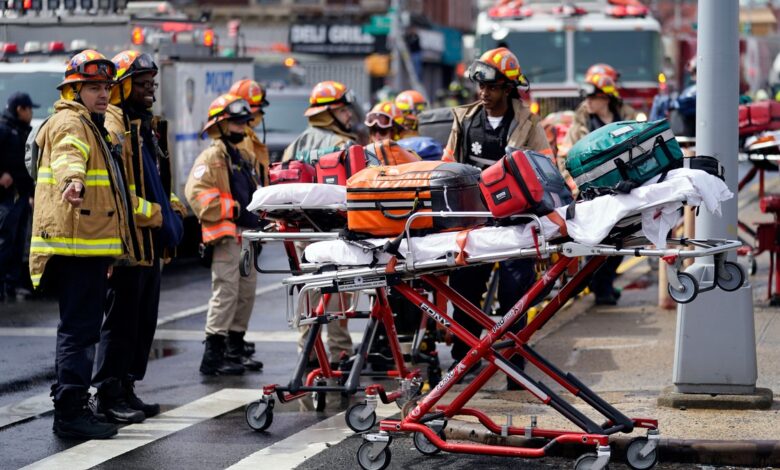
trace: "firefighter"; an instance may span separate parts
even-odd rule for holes
[[[250,162],[256,174],[260,186],[265,186],[269,183],[268,171],[270,160],[268,149],[265,143],[259,139],[254,130],[261,122],[265,127],[264,118],[264,108],[269,105],[264,88],[253,80],[243,79],[233,84],[229,92],[244,99],[250,106],[253,118],[245,127],[245,138],[238,146],[241,151],[242,155],[248,155],[252,158]],[[251,358],[255,352],[255,344],[244,340],[245,329],[240,331],[228,331],[226,357],[231,361],[241,363],[247,370],[258,370],[262,368],[262,363]]]
[[[294,159],[311,162],[312,153],[315,149],[317,154],[326,154],[343,147],[349,142],[357,142],[357,136],[352,132],[353,107],[354,99],[352,91],[343,84],[335,81],[324,81],[314,85],[309,100],[310,105],[304,113],[309,122],[309,127],[300,135],[285,149],[282,160],[287,161]]]
[[[415,90],[407,90],[400,93],[395,100],[395,104],[401,111],[405,118],[404,125],[407,129],[400,138],[414,137],[419,136],[419,114],[428,108],[428,103],[424,96],[419,92]]]
[[[593,73],[587,76],[581,88],[581,95],[585,98],[583,103],[576,112],[575,118],[564,139],[561,156],[565,157],[572,146],[587,134],[609,123],[630,118],[622,115],[623,107],[619,92],[613,79],[610,75],[599,73]],[[617,270],[622,261],[623,257],[619,256],[608,257],[606,262],[594,273],[590,286],[595,296],[595,304],[600,305],[616,305],[622,292],[613,285],[617,275]],[[571,177],[565,169],[565,158],[558,158],[559,168],[576,195],[576,186]]]
[[[376,104],[366,115],[364,122],[369,131],[369,136],[372,142],[381,142],[388,139],[396,141],[409,130],[405,125],[406,118],[399,108],[391,101],[383,101]]]
[[[487,51],[469,67],[468,78],[477,83],[479,102],[453,108],[454,119],[452,129],[444,153],[444,159],[466,163],[482,168],[493,164],[504,155],[506,147],[525,148],[551,155],[548,139],[537,117],[520,100],[518,88],[527,88],[529,84],[522,72],[516,56],[509,50],[503,47]],[[501,262],[498,266],[499,282],[498,297],[502,312],[506,312],[535,281],[534,262],[531,258]],[[450,277],[450,286],[473,303],[478,306],[486,290],[486,284],[491,274],[492,266],[486,265],[458,269]],[[482,327],[461,310],[455,307],[453,318],[476,336],[480,336]],[[455,337],[452,349],[452,356],[455,363],[463,359],[470,347]],[[507,380],[508,389],[518,388],[514,381]],[[518,367],[523,365],[522,358],[512,359]]]
[[[88,404],[95,348],[100,336],[111,264],[126,253],[138,260],[138,241],[135,236],[130,194],[124,179],[120,148],[115,146],[104,123],[115,72],[114,64],[95,50],[85,50],[71,58],[67,64],[64,79],[58,87],[62,97],[54,104],[55,112],[36,134],[35,140],[39,150],[37,179],[30,256],[30,273],[34,285],[55,289],[59,299],[60,319],[57,330],[56,381],[52,388],[55,409],[53,430],[58,436],[85,439],[102,439],[117,434],[117,425],[99,420],[90,410]]]
[[[325,154],[345,147],[351,142],[357,141],[356,135],[352,133],[351,123],[353,118],[352,105],[354,101],[352,91],[343,84],[335,81],[324,81],[314,85],[309,100],[310,106],[303,114],[309,121],[309,127],[286,148],[283,155],[283,161],[294,159],[308,161],[317,154]],[[327,340],[331,362],[336,364],[342,359],[342,354],[352,355],[352,341],[347,328],[347,320],[337,320],[327,323]],[[308,326],[302,329],[298,345],[302,349],[308,330]],[[315,294],[309,299],[314,306],[319,302],[319,296]],[[301,252],[305,246],[301,243],[295,246]]]
[[[171,171],[167,154],[167,128],[164,122],[152,114],[151,107],[155,99],[157,67],[150,55],[129,50],[121,52],[111,59],[115,66],[117,86],[113,87],[106,119],[106,127],[118,143],[123,143],[123,161],[134,208],[136,224],[136,236],[140,243],[141,260],[123,259],[114,269],[109,284],[110,302],[102,328],[97,358],[97,370],[92,382],[98,391],[96,397],[96,410],[110,420],[122,423],[139,422],[160,412],[159,404],[144,403],[134,392],[135,382],[144,378],[157,323],[161,276],[161,259],[170,257],[183,236],[183,207],[171,190]]]
[[[247,367],[258,371],[264,364],[242,356],[239,363],[231,361],[225,356],[229,332],[240,333],[234,338],[243,340],[254,304],[256,284],[256,273],[253,269],[247,277],[241,276],[239,270],[241,249],[240,232],[260,228],[259,218],[245,209],[259,183],[253,164],[254,158],[244,153],[239,146],[246,137],[246,125],[253,117],[249,104],[237,95],[224,94],[213,101],[208,110],[208,120],[203,130],[213,141],[197,158],[190,172],[185,189],[187,200],[201,223],[203,242],[213,251],[211,268],[212,274],[212,294],[207,315],[205,349],[199,371],[205,375],[240,375]]]

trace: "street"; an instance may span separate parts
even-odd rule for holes
[[[52,407],[48,391],[53,378],[54,345],[57,311],[54,301],[21,301],[2,304],[0,319],[0,367],[4,372],[0,386],[0,445],[3,449],[2,468],[146,468],[197,468],[212,469],[264,467],[273,463],[275,468],[321,469],[336,465],[340,468],[357,468],[355,456],[362,439],[347,428],[343,416],[344,404],[338,395],[330,394],[326,412],[299,411],[298,402],[275,405],[273,425],[265,432],[253,432],[245,422],[243,405],[260,397],[262,385],[274,383],[286,384],[296,355],[296,334],[288,328],[280,305],[284,291],[278,283],[282,275],[260,275],[258,282],[258,294],[250,326],[250,337],[257,345],[256,357],[265,363],[264,371],[236,377],[203,377],[197,371],[203,348],[202,331],[209,292],[209,273],[192,260],[185,260],[168,267],[164,276],[159,325],[147,376],[137,387],[139,395],[146,400],[161,403],[164,413],[143,423],[123,428],[118,436],[108,441],[75,442],[58,438],[51,433]],[[445,454],[422,458],[408,436],[400,436],[393,441],[391,468],[427,468],[468,469],[477,464],[484,469],[516,468],[516,459]],[[570,468],[574,460],[550,457],[538,460],[522,460],[522,469]],[[280,246],[268,244],[261,255],[264,267],[282,267],[285,260]],[[389,417],[399,414],[396,405],[383,405],[378,410],[380,416]],[[688,464],[662,464],[657,469],[707,468]],[[439,345],[444,367],[450,363],[448,346]],[[351,330],[356,341],[362,322],[354,321]],[[323,430],[317,427],[318,422],[327,429],[327,443],[320,442]],[[613,461],[609,468],[629,468]]]

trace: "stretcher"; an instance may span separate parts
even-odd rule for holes
[[[536,458],[545,456],[556,445],[570,443],[593,446],[596,452],[583,454],[573,465],[578,470],[605,468],[611,456],[608,437],[617,433],[630,433],[636,428],[646,429],[647,435],[633,439],[627,449],[627,461],[633,469],[651,469],[657,462],[658,422],[651,418],[628,418],[571,374],[561,370],[530,347],[528,341],[569,300],[587,285],[593,273],[610,255],[662,257],[670,273],[669,292],[677,302],[691,302],[701,291],[696,278],[681,270],[683,260],[703,256],[714,256],[716,281],[709,289],[737,290],[746,278],[739,265],[726,260],[726,255],[742,245],[738,240],[666,239],[683,204],[701,206],[718,215],[721,202],[733,196],[722,181],[701,171],[684,169],[670,172],[662,183],[656,179],[626,195],[604,196],[575,205],[574,214],[567,207],[556,210],[557,216],[522,216],[523,225],[478,228],[461,233],[443,233],[414,238],[409,236],[409,226],[416,217],[451,217],[465,214],[448,212],[413,214],[406,223],[406,233],[395,239],[368,240],[360,246],[338,238],[311,244],[305,251],[304,274],[283,280],[290,294],[314,291],[334,293],[350,292],[368,286],[375,288],[391,287],[472,348],[428,394],[410,399],[403,407],[401,419],[381,420],[378,432],[366,433],[356,456],[361,469],[383,470],[390,463],[390,447],[394,433],[412,433],[415,447],[423,454],[446,452]],[[547,258],[556,255],[549,268],[503,317],[496,322],[445,284],[441,276],[460,267],[524,257]],[[498,425],[482,411],[465,405],[497,371],[501,371],[543,403],[555,409],[580,430],[542,430],[532,421],[529,426]],[[474,417],[492,433],[544,440],[543,447],[515,447],[455,442],[448,442],[443,432],[448,420],[464,415]],[[480,323],[487,333],[479,339],[455,321],[448,313],[409,285],[418,279]],[[605,418],[603,424],[596,423],[541,381],[536,380],[509,360],[516,354]],[[578,267],[581,255],[591,257],[526,326],[526,311],[547,293],[567,270]],[[439,402],[483,358],[488,364],[448,405]],[[365,389],[367,402],[357,411],[366,412],[377,390],[370,386]],[[467,213],[477,217],[489,214]]]
[[[297,360],[290,382],[285,386],[274,384],[264,386],[262,398],[248,405],[245,415],[248,426],[257,431],[263,431],[272,424],[275,401],[285,403],[311,395],[315,410],[324,411],[327,393],[339,393],[349,396],[363,391],[367,388],[359,383],[364,376],[399,379],[399,389],[388,394],[380,384],[371,386],[372,394],[367,405],[354,409],[346,417],[347,424],[356,432],[364,432],[376,423],[376,400],[381,399],[385,403],[395,402],[400,406],[419,393],[422,383],[420,371],[411,369],[406,365],[385,290],[381,288],[358,290],[348,297],[340,293],[324,293],[313,302],[309,296],[298,295],[299,303],[287,305],[287,320],[291,327],[309,327],[302,350]],[[247,243],[242,254],[241,271],[246,275],[252,267],[262,273],[288,273],[296,275],[303,273],[296,245],[337,238],[339,233],[333,231],[344,227],[346,220],[345,187],[332,185],[295,183],[261,188],[254,194],[248,210],[259,213],[262,218],[275,222],[265,231],[244,231],[241,236]],[[354,356],[344,357],[336,368],[331,365],[321,337],[322,330],[328,322],[358,318],[368,319],[358,351]],[[364,372],[364,367],[381,324],[391,352],[392,367],[388,370]],[[284,270],[264,269],[259,263],[258,246],[264,242],[283,242],[290,267]],[[370,295],[369,311],[358,310],[361,295]],[[434,367],[438,370],[438,358],[425,357]],[[311,355],[316,358],[317,366],[309,372]],[[420,359],[420,355],[411,354],[413,358]]]

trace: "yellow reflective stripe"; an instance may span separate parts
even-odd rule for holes
[[[69,155],[63,155],[55,159],[51,164],[51,168],[56,169],[67,164],[68,164],[68,159]]]
[[[37,184],[46,184],[57,185],[56,181],[53,177],[53,173],[50,167],[40,167],[38,171],[37,180]]]
[[[130,192],[133,192],[134,193],[136,189],[136,185],[134,184],[130,184],[129,187]]]
[[[30,277],[34,288],[36,288],[40,285],[41,277],[42,279],[42,274],[31,274]]]
[[[89,155],[90,149],[89,145],[85,143],[76,137],[71,135],[67,135],[59,144],[70,144],[77,148],[82,154],[85,160],[89,160]]]
[[[37,237],[32,237],[30,251],[32,253],[38,253],[77,256],[117,256],[123,254],[121,238],[88,239],[59,237],[45,238]]]
[[[151,217],[152,211],[152,206],[149,202],[142,198],[138,198],[138,205],[135,209],[133,213],[147,217]]]
[[[86,186],[110,186],[110,181],[107,170],[101,170],[87,170],[85,182]]]
[[[171,193],[170,200],[172,202],[180,202],[180,199],[173,193]]]
[[[84,172],[85,170],[85,165],[80,163],[72,163],[68,165],[68,169],[71,170],[80,172]]]

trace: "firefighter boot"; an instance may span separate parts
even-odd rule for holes
[[[244,340],[245,332],[228,331],[227,341],[226,358],[233,363],[241,364],[246,370],[255,371],[260,371],[263,367],[263,363],[252,359],[253,352],[249,351]]]
[[[145,415],[142,411],[134,409],[130,406],[126,399],[126,392],[119,379],[115,378],[110,378],[103,383],[99,388],[96,395],[96,407],[97,413],[105,415],[108,421],[119,423],[140,423],[145,419]]]
[[[125,399],[129,407],[142,412],[147,419],[160,413],[160,404],[149,404],[142,401],[134,392],[135,381],[128,379],[122,382],[123,387],[125,394]]]
[[[94,439],[106,439],[117,434],[118,429],[117,425],[99,420],[88,407],[89,395],[86,391],[75,389],[69,389],[62,392],[61,398],[54,400],[54,414],[53,431],[58,437],[89,440]]]
[[[226,337],[221,335],[207,335],[205,342],[205,349],[200,368],[201,375],[242,375],[245,368],[241,365],[235,364],[226,360],[225,356],[226,344],[225,346]]]

